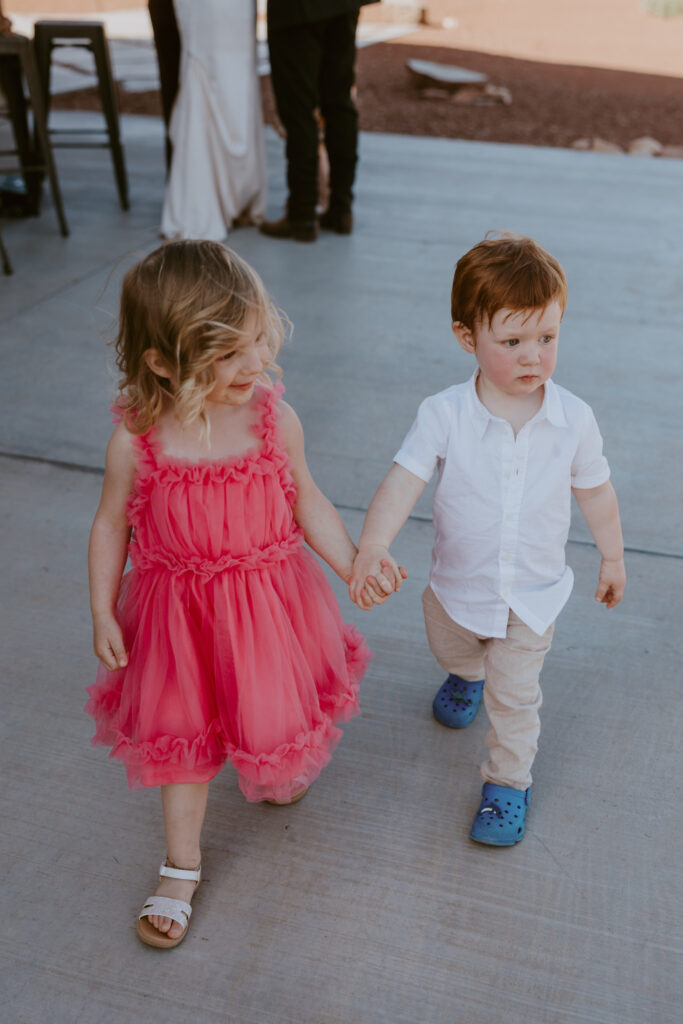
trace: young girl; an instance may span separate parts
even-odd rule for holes
[[[86,709],[98,724],[93,742],[112,745],[111,756],[125,762],[130,787],[160,786],[168,846],[159,887],[141,910],[137,933],[147,945],[173,947],[186,935],[192,893],[200,881],[200,835],[210,781],[228,760],[236,767],[246,800],[284,804],[299,800],[327,762],[342,733],[334,724],[358,713],[357,692],[369,655],[359,632],[344,622],[323,572],[301,541],[305,540],[348,583],[356,550],[336,510],[317,488],[306,466],[302,428],[292,408],[279,400],[283,389],[267,379],[283,340],[283,325],[257,274],[236,254],[214,242],[183,240],[159,248],[127,272],[123,285],[116,352],[122,378],[116,412],[118,423],[108,446],[102,497],[92,528],[89,557],[95,653],[103,664]],[[364,608],[385,599],[366,590]],[[134,568],[121,579],[128,554]]]

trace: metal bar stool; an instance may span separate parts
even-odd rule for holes
[[[40,184],[43,174],[47,172],[53,200],[62,236],[67,237],[69,233],[47,128],[41,87],[32,44],[27,37],[15,34],[0,37],[0,77],[7,102],[9,116],[13,126],[15,149],[0,151],[0,156],[18,156],[21,165],[15,169],[23,175],[29,194],[34,191],[39,202]],[[33,127],[36,147],[31,147],[28,126],[27,106],[23,83],[25,79],[28,90],[28,97],[33,114]],[[16,168],[4,168],[5,172]]]
[[[6,249],[4,245],[1,233],[0,234],[0,258],[2,262],[3,271],[5,275],[10,275],[14,272]]]
[[[90,50],[94,58],[103,115],[105,119],[108,142],[52,142],[55,147],[85,148],[90,147],[105,147],[111,150],[115,176],[121,207],[125,210],[129,210],[128,187],[123,150],[120,137],[115,87],[112,71],[109,49],[102,22],[43,20],[38,20],[33,28],[37,63],[45,109],[49,116],[50,96],[50,78],[52,51],[57,47],[76,46]],[[73,135],[101,134],[103,129],[47,129],[51,137],[64,134]]]

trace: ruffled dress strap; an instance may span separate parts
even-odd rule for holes
[[[153,427],[144,434],[134,435],[134,444],[138,457],[138,472],[140,476],[147,477],[158,468],[158,462],[157,458],[159,451],[159,444],[156,438],[156,427]]]
[[[158,467],[157,458],[159,447],[155,437],[156,428],[152,427],[145,434],[138,434],[131,431],[134,448],[138,457],[138,466],[139,470],[150,472]],[[123,422],[127,427],[126,418],[126,408],[119,402],[115,402],[110,408],[112,423],[116,426]]]
[[[284,385],[278,381],[270,387],[263,387],[262,392],[262,413],[258,422],[254,428],[254,432],[263,442],[262,458],[274,465],[278,473],[281,485],[289,504],[292,508],[296,505],[297,495],[296,486],[290,470],[289,458],[279,426],[279,422],[281,414],[278,404],[285,390]]]
[[[285,391],[285,386],[278,380],[269,387],[265,386],[262,389],[262,396],[261,401],[262,413],[259,420],[254,429],[257,436],[267,442],[275,444],[282,444],[278,423],[281,415],[278,404]]]
[[[157,428],[153,427],[144,434],[138,434],[131,432],[136,459],[135,484],[129,497],[126,510],[128,519],[133,528],[137,528],[149,500],[151,481],[152,476],[158,467],[157,456],[160,449],[155,437]],[[110,407],[113,423],[117,426],[121,423],[125,423],[126,411],[123,405],[117,402]]]

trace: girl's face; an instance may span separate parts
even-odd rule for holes
[[[206,398],[206,402],[227,405],[244,405],[252,398],[255,383],[271,360],[271,353],[257,313],[253,311],[245,323],[242,336],[236,345],[227,350],[214,361],[215,383],[213,388]]]

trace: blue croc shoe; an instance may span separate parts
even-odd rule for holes
[[[473,721],[482,700],[484,680],[469,682],[462,679],[458,675],[450,674],[437,693],[433,702],[433,715],[442,724],[452,728],[465,728]]]
[[[478,843],[495,846],[510,846],[520,841],[524,836],[526,811],[529,803],[530,789],[522,790],[488,783],[484,783],[482,790],[482,800],[472,825],[470,837]]]

